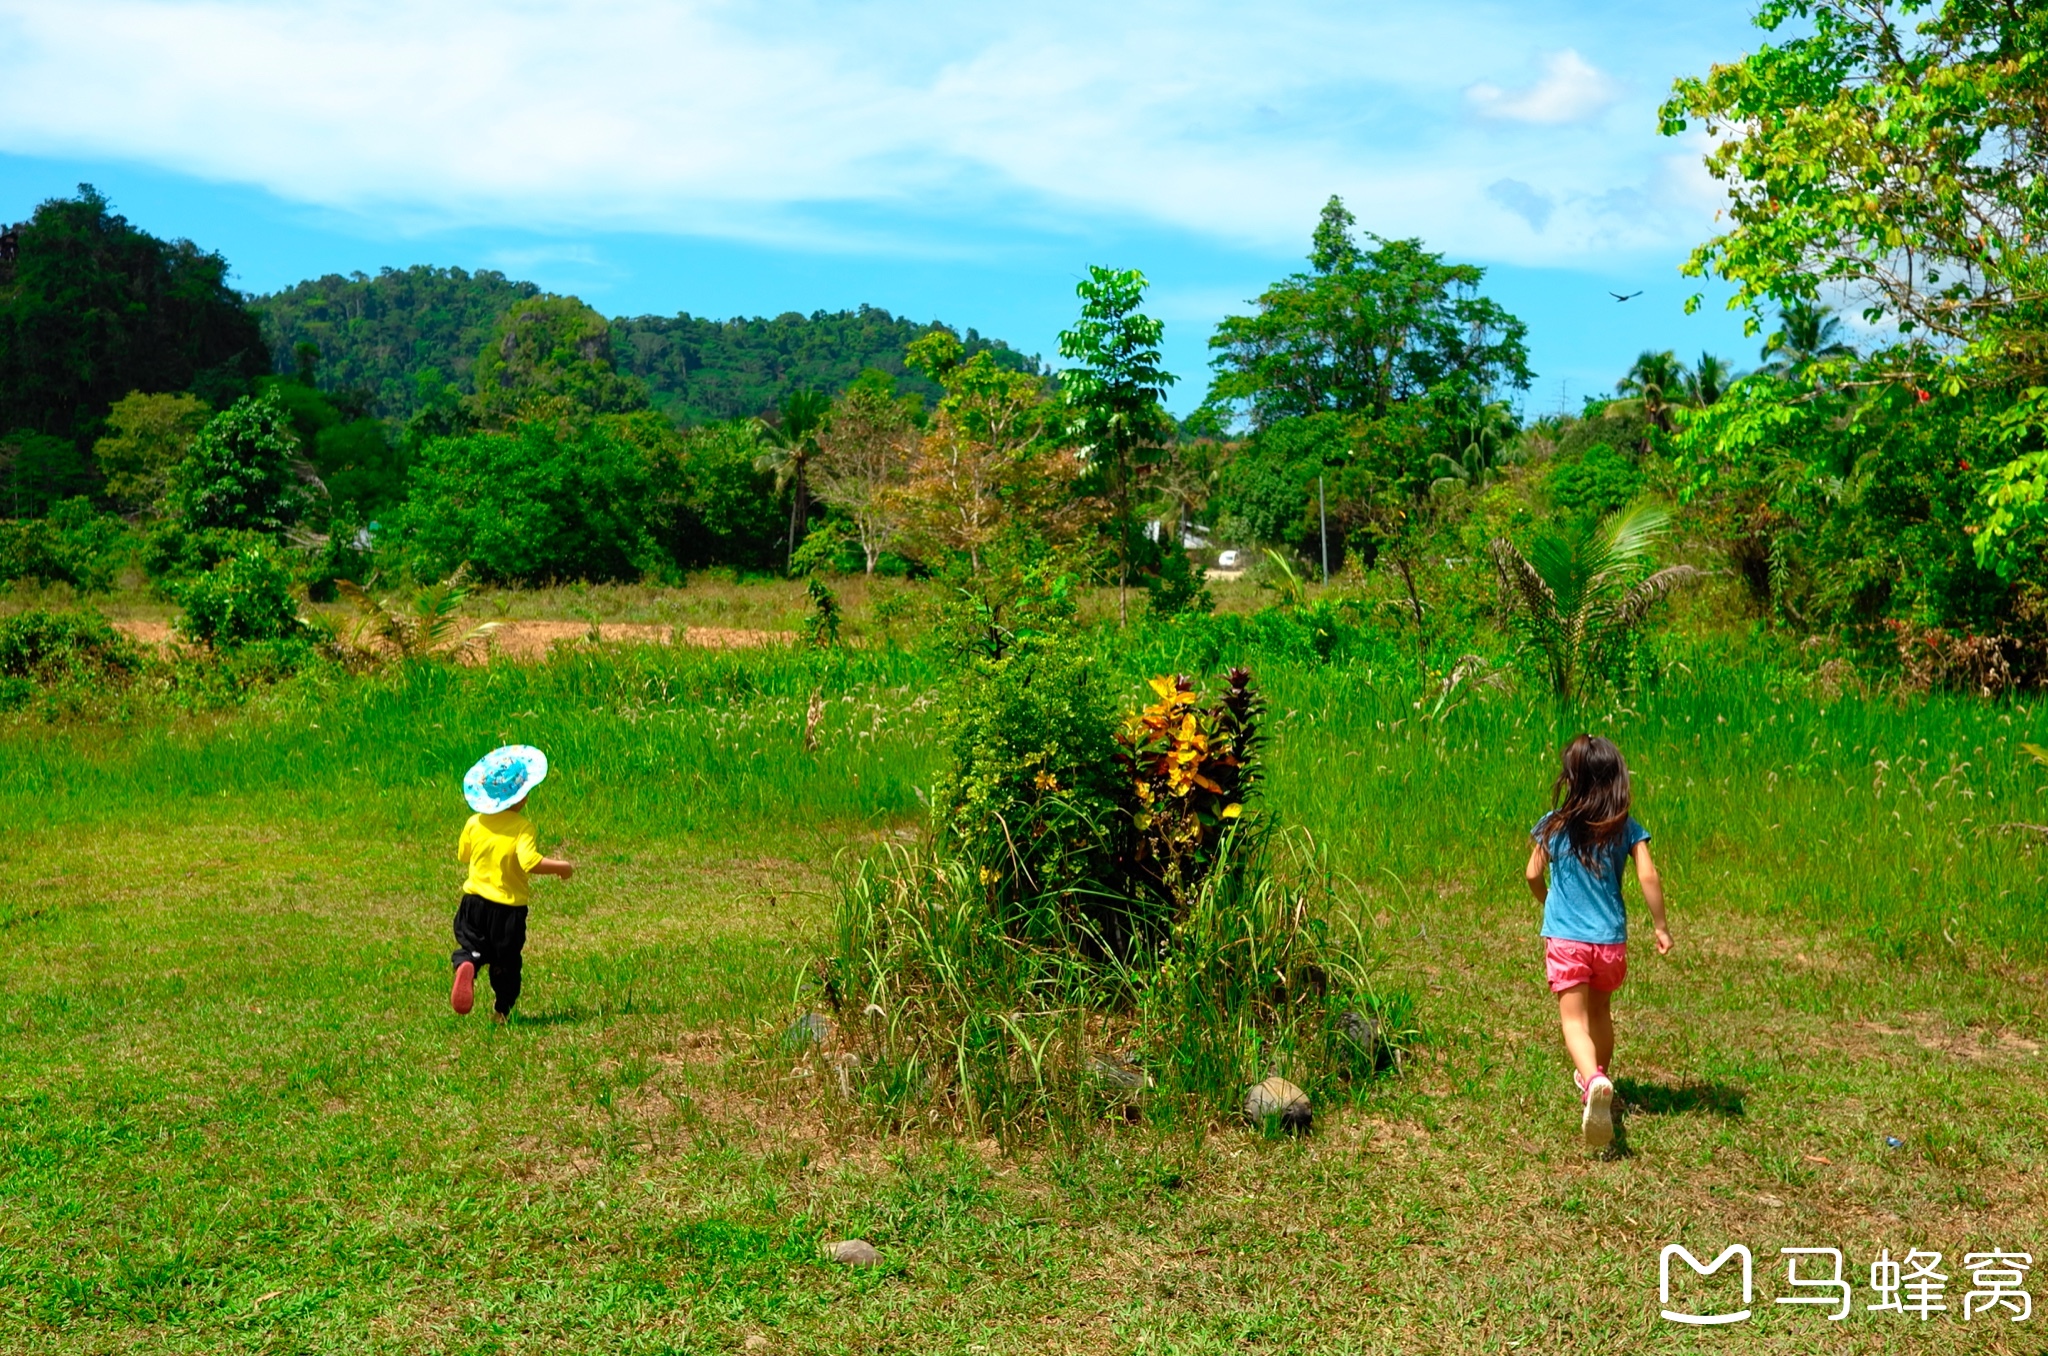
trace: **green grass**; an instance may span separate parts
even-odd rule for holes
[[[18,719],[0,741],[0,1349],[12,1352],[685,1352],[734,1350],[755,1333],[782,1351],[2033,1351],[2035,1325],[1961,1324],[1962,1252],[1996,1245],[2044,1254],[2044,843],[1999,824],[2048,822],[2048,777],[2016,748],[2048,737],[2048,715],[2029,703],[1821,699],[1792,677],[1715,641],[1623,709],[1581,714],[1627,750],[1668,889],[1680,950],[1662,962],[1640,948],[1618,1007],[1627,1155],[1582,1154],[1520,864],[1567,722],[1542,705],[1496,695],[1424,724],[1410,664],[1394,645],[1330,666],[1258,659],[1273,700],[1271,809],[1324,847],[1416,1005],[1425,1036],[1412,1060],[1294,1143],[1221,1123],[1167,1132],[1107,1126],[1081,1151],[880,1135],[752,1052],[789,1018],[798,965],[822,943],[834,872],[919,817],[917,791],[943,754],[927,661],[881,645],[842,657],[640,649],[572,653],[544,667],[295,680],[231,717],[52,727]],[[532,806],[546,843],[583,864],[576,881],[540,885],[519,1022],[505,1031],[445,1010],[458,775],[481,749],[510,738],[542,744],[558,769]],[[1943,1250],[1955,1313],[1927,1324],[1860,1312],[1842,1325],[1781,1306],[1779,1246],[1842,1246],[1859,1283],[1877,1246]],[[1704,1256],[1738,1240],[1757,1253],[1758,1315],[1734,1331],[1693,1333],[1657,1319],[1657,1250],[1678,1241]],[[859,1235],[881,1247],[886,1266],[856,1273],[817,1260],[821,1240]],[[1191,643],[1165,631],[1118,648],[1132,683]],[[808,693],[830,697],[818,751],[801,749]]]

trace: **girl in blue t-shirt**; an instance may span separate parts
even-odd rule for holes
[[[1658,955],[1668,954],[1674,944],[1666,920],[1661,882],[1649,849],[1650,833],[1631,816],[1630,776],[1618,747],[1608,739],[1581,734],[1563,749],[1561,771],[1552,788],[1553,809],[1535,825],[1524,879],[1544,910],[1542,928],[1549,985],[1558,998],[1564,1041],[1575,1066],[1574,1079],[1582,1100],[1582,1134],[1588,1146],[1604,1146],[1612,1139],[1614,1086],[1607,1075],[1614,1044],[1610,996],[1625,982],[1627,920],[1621,885],[1624,867],[1631,859],[1653,921]]]

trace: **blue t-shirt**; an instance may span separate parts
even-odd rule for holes
[[[1593,855],[1594,865],[1589,869],[1573,851],[1568,836],[1561,832],[1546,838],[1545,847],[1549,857],[1549,880],[1541,931],[1545,938],[1613,945],[1627,941],[1627,917],[1622,891],[1622,872],[1636,843],[1650,840],[1651,834],[1631,816],[1620,833]],[[1532,829],[1532,836],[1539,835],[1551,816],[1547,815]]]

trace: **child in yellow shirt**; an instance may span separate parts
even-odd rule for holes
[[[541,854],[532,825],[523,812],[528,795],[548,774],[547,758],[539,749],[514,744],[493,750],[464,775],[464,797],[477,813],[467,821],[458,842],[458,860],[468,865],[468,875],[453,925],[456,943],[451,1008],[464,1016],[472,1010],[477,970],[487,967],[495,1001],[495,1022],[504,1024],[518,998],[532,875],[573,876],[573,864]]]

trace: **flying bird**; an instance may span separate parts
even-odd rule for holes
[[[1642,295],[1641,289],[1637,291],[1626,295],[1618,293],[1610,292],[1618,303],[1626,301]]]

